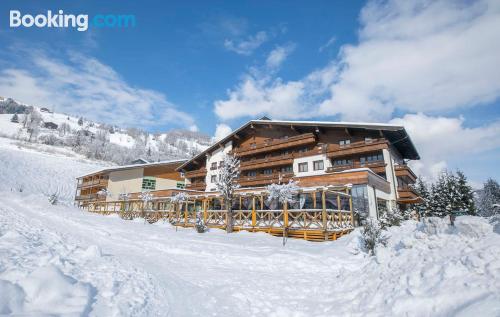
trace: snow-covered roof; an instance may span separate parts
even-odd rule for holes
[[[182,164],[178,169],[182,169],[190,163],[202,157],[208,153],[219,147],[220,144],[224,144],[231,140],[235,135],[253,124],[266,125],[306,126],[311,127],[348,128],[359,129],[378,130],[383,131],[387,139],[398,148],[405,158],[412,159],[420,159],[419,155],[404,127],[405,126],[382,123],[356,122],[313,121],[302,121],[280,120],[272,120],[264,117],[258,120],[251,120],[241,126],[191,159]]]
[[[100,173],[109,172],[113,171],[130,169],[148,167],[152,166],[167,165],[179,163],[182,163],[188,160],[184,159],[180,159],[178,160],[170,160],[154,162],[150,163],[138,164],[134,164],[119,166],[106,168],[94,171],[95,172],[88,173],[84,175],[79,176],[76,178],[81,178],[87,176]]]

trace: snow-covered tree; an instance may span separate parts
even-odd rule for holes
[[[19,119],[17,114],[14,114],[11,119],[10,121],[13,123],[19,123]]]
[[[369,254],[374,255],[377,245],[386,245],[387,239],[383,234],[382,227],[379,221],[375,218],[369,217],[365,222],[361,233],[362,243],[364,248]]]
[[[397,208],[391,208],[383,213],[380,218],[380,223],[383,229],[393,226],[399,226],[404,219],[403,213]]]
[[[149,191],[145,191],[138,195],[138,197],[143,201],[143,209],[146,210],[152,210],[151,203],[153,199],[153,194]]]
[[[82,117],[81,116],[78,120],[78,124],[79,126],[83,126],[83,124],[84,122]]]
[[[98,196],[102,198],[112,197],[112,193],[108,190],[105,188],[100,190],[97,193]]]
[[[65,122],[64,122],[59,125],[58,129],[60,136],[64,136],[69,133],[71,132],[71,128],[69,124]]]
[[[299,189],[298,182],[294,181],[295,180],[291,180],[286,184],[272,184],[267,186],[266,189],[269,193],[267,200],[270,201],[277,201],[283,204],[288,203],[293,203],[294,201],[293,195],[297,193]]]
[[[456,184],[459,196],[459,202],[457,207],[458,209],[466,212],[471,215],[476,215],[476,209],[474,201],[474,194],[472,188],[468,183],[467,179],[465,175],[462,171],[458,170],[456,174],[455,180],[457,184]]]
[[[180,192],[172,196],[170,200],[173,205],[178,205],[176,206],[180,209],[179,210],[182,208],[182,204],[188,201],[189,197],[185,192]]]
[[[495,215],[500,213],[500,209],[498,206],[500,203],[500,186],[497,181],[490,178],[484,183],[483,188],[479,193],[477,202],[478,208],[478,213],[480,216],[487,217]]]
[[[234,197],[235,191],[240,186],[237,184],[237,180],[240,174],[240,161],[235,157],[231,155],[226,154],[223,159],[223,165],[219,171],[219,176],[215,184],[217,189],[221,194],[224,198],[225,203],[227,212],[227,219],[226,230],[229,234],[233,229],[233,220],[232,205]]]

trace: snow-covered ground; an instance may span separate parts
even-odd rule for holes
[[[486,219],[459,216],[454,230],[444,220],[436,219],[424,224],[407,220],[402,227],[390,228],[388,246],[379,248],[375,257],[370,257],[359,248],[359,230],[334,242],[316,243],[290,239],[283,248],[281,239],[261,233],[234,233],[229,235],[218,229],[201,235],[190,229],[177,229],[165,223],[147,224],[143,220],[125,221],[116,216],[102,216],[87,213],[66,205],[51,206],[38,190],[52,177],[60,177],[63,183],[71,179],[64,174],[84,172],[93,165],[75,158],[39,153],[5,145],[0,147],[0,241],[0,314],[93,316],[368,316],[500,316],[500,235]],[[21,193],[9,191],[14,180],[34,183]],[[5,172],[6,161],[19,160],[21,164],[10,164]]]

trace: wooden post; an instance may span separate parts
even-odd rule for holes
[[[208,199],[204,199],[203,202],[203,210],[204,208],[203,215],[204,222],[206,225],[207,217]]]
[[[322,223],[324,231],[324,236],[325,240],[328,240],[327,227],[327,222],[326,203],[326,196],[324,188],[322,191]]]
[[[338,224],[339,228],[342,221],[341,203],[340,199],[340,195],[337,194],[337,198],[338,212]]]
[[[184,213],[184,226],[186,226],[188,222],[188,202],[186,201],[184,205],[185,208]]]
[[[255,228],[256,224],[256,215],[255,200],[255,196],[253,196],[252,199],[252,227]]]
[[[286,201],[283,206],[284,210],[284,228],[286,229],[288,226],[289,221],[288,216],[288,204]]]
[[[349,188],[346,188],[346,193],[349,194],[349,204],[350,210],[351,224],[354,229],[355,224],[354,223],[354,217],[352,201],[352,196],[349,192]]]

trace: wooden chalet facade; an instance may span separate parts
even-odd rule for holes
[[[398,206],[405,209],[408,204],[418,203],[420,199],[410,186],[416,182],[416,177],[406,162],[419,159],[418,153],[404,127],[394,125],[361,123],[286,121],[276,121],[265,118],[261,120],[252,120],[192,159],[184,163],[177,169],[185,175],[187,190],[211,192],[216,191],[215,184],[224,154],[233,154],[239,158],[241,172],[238,182],[241,186],[240,193],[253,191],[273,183],[283,183],[293,179],[299,182],[301,188],[311,188],[352,185],[352,197],[355,210],[361,214],[377,217],[386,210]]]

